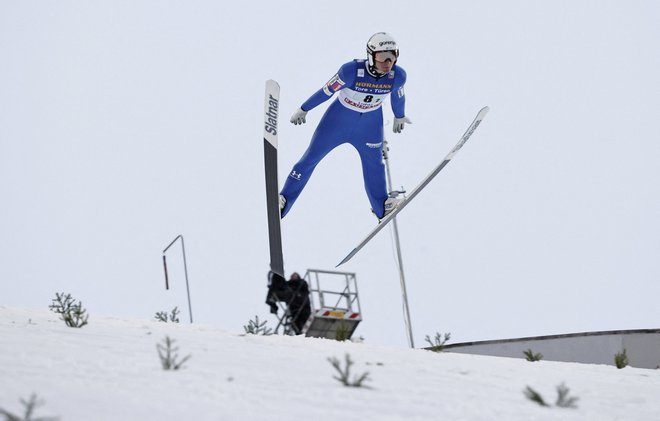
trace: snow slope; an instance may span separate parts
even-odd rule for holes
[[[575,364],[452,354],[298,337],[244,335],[240,332],[229,332],[213,326],[164,323],[147,320],[133,320],[91,315],[88,325],[80,329],[69,328],[49,310],[31,310],[0,307],[0,408],[22,415],[20,400],[35,393],[46,402],[36,410],[36,416],[58,416],[62,421],[87,420],[361,420],[656,420],[660,420],[660,371],[630,368],[619,370],[610,366]],[[333,378],[334,370],[327,360],[330,356],[342,359],[347,352],[355,362],[353,374],[369,373],[368,388],[345,387]],[[556,397],[555,387],[562,383],[570,388],[570,395],[579,398],[577,409],[541,407],[525,398],[522,391],[529,385],[553,403]],[[180,356],[191,355],[190,359],[180,371],[162,371],[156,348],[166,335],[177,341]]]

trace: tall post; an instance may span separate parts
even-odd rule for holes
[[[399,269],[404,313],[404,318],[407,330],[406,331],[410,347],[414,349],[414,343],[407,294],[403,264],[398,229],[397,219],[394,216],[392,222]],[[383,158],[386,169],[388,191],[393,192],[396,197],[399,194],[405,193],[405,191],[393,191],[391,173],[389,163],[389,153],[388,142],[384,139],[383,150]]]
[[[188,273],[187,268],[187,264],[185,248],[184,239],[182,235],[178,235],[163,251],[163,262],[165,274],[166,289],[169,289],[169,281],[166,260],[166,252],[176,241],[180,239],[181,241],[182,250],[184,267],[184,271],[186,283],[186,287],[188,303],[190,323],[193,323],[193,319],[191,305],[191,300],[190,295]]]

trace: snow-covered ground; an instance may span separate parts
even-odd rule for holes
[[[49,310],[31,310],[0,307],[0,409],[22,415],[21,399],[27,399],[35,392],[44,402],[33,415],[59,417],[61,421],[118,420],[404,420],[660,420],[660,371],[630,368],[619,370],[612,366],[575,364],[452,354],[301,337],[259,336],[227,331],[213,326],[166,323],[91,315],[88,325],[78,329],[68,327]],[[336,357],[342,360],[347,353],[355,363],[351,372],[355,374],[369,373],[368,387],[346,387],[333,378],[335,372],[327,358]],[[552,403],[556,398],[556,387],[563,383],[570,389],[570,396],[579,397],[576,409],[542,407],[524,397],[523,390],[529,385]],[[167,335],[178,342],[180,357],[192,355],[180,371],[162,370],[156,347]]]

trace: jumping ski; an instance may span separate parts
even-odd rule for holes
[[[349,261],[354,256],[379,232],[393,219],[395,218],[398,213],[402,211],[405,207],[450,161],[453,157],[463,146],[477,128],[489,110],[487,106],[480,110],[474,120],[470,125],[465,133],[454,147],[439,165],[416,187],[398,204],[397,208],[382,219],[379,223],[366,237],[362,242],[357,245],[336,267],[337,267]]]
[[[281,230],[281,219],[279,203],[278,172],[277,162],[278,140],[277,132],[278,128],[279,97],[280,89],[279,84],[273,80],[267,80],[266,85],[264,108],[264,155],[267,211],[270,253],[270,266],[272,272],[284,277],[284,269]]]

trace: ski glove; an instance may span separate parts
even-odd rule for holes
[[[393,132],[396,133],[400,133],[404,128],[405,123],[412,124],[412,122],[408,117],[396,118],[395,116],[393,126]]]
[[[295,125],[301,125],[305,123],[306,121],[306,117],[307,111],[305,111],[301,108],[300,108],[292,116],[290,121]]]

